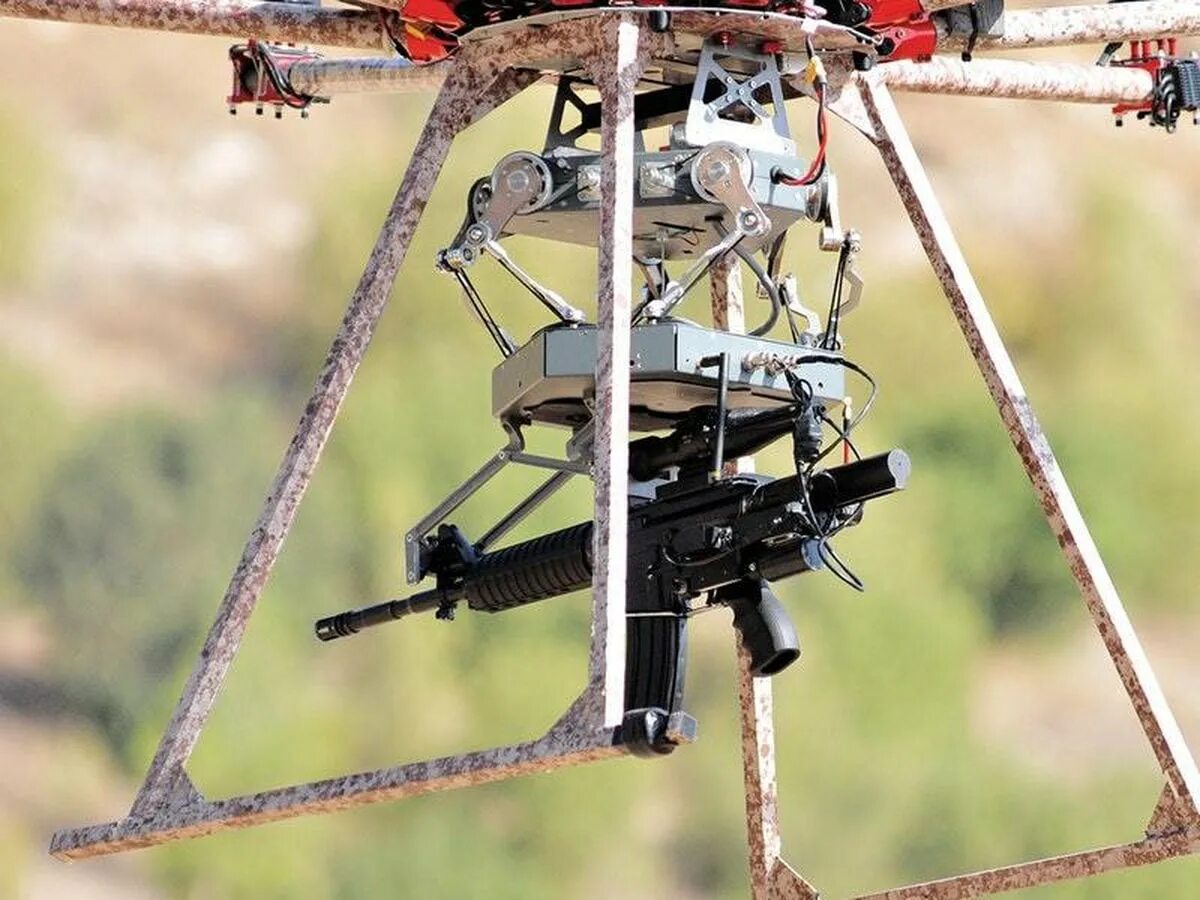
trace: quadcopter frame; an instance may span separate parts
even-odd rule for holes
[[[281,819],[491,781],[625,754],[613,738],[622,713],[628,419],[634,91],[647,61],[673,39],[642,28],[635,10],[558,21],[534,32],[515,29],[466,44],[452,65],[436,67],[446,77],[411,162],[197,661],[128,817],[116,822],[58,832],[50,851],[62,859],[80,859]],[[602,164],[599,268],[599,347],[594,458],[596,539],[592,635],[587,688],[543,737],[523,743],[215,801],[202,797],[184,770],[221,687],[390,292],[454,136],[537,79],[538,63],[549,58],[583,61],[601,94]],[[1020,383],[1019,378],[895,108],[887,87],[1110,102],[1118,94],[1146,93],[1141,72],[1089,73],[1008,61],[980,61],[974,71],[940,63],[932,70],[908,64],[849,78],[833,108],[875,143],[920,239],[1124,686],[1166,781],[1143,840],[863,895],[871,900],[978,896],[1149,863],[1200,851],[1200,774]],[[770,681],[750,677],[747,654],[741,649],[739,682],[753,897],[816,898],[817,891],[781,858]],[[1053,28],[1040,19],[1007,23],[1004,39],[981,38],[978,48],[1034,35],[1027,43],[1046,45],[1164,33],[1161,18],[1150,23],[1133,4],[1108,13],[1115,26],[1098,34],[1086,15],[1069,16]],[[741,291],[736,267],[724,263],[712,273],[714,325],[739,328]],[[404,73],[379,60],[330,64],[324,85],[363,85],[364,79],[404,87]],[[41,0],[0,0],[0,14],[56,18]],[[1169,23],[1177,33],[1200,33],[1200,4],[1186,2]],[[337,21],[336,35],[349,45],[374,24],[349,12]],[[295,9],[284,16],[291,35],[319,29],[304,17],[330,14]],[[779,23],[747,15],[738,29],[776,33]],[[262,28],[279,27],[283,13],[265,11]],[[76,13],[96,2],[57,3]],[[321,64],[308,64],[310,79],[321,82]]]

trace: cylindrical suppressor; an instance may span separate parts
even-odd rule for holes
[[[464,600],[472,610],[494,613],[587,588],[592,578],[592,522],[585,522],[483,555],[466,565],[460,577],[449,586],[320,619],[314,626],[318,639],[329,641],[414,614],[434,611]],[[819,473],[811,481],[810,502],[818,515],[853,506],[905,487],[911,466],[904,451],[895,450]],[[813,561],[803,553],[802,544],[810,535],[755,535],[751,542],[762,545],[757,567],[768,578],[780,578],[813,568]],[[802,485],[797,475],[754,485],[738,503],[739,517],[796,503]],[[639,537],[636,524],[631,524],[631,552],[647,539],[659,540],[672,508],[681,501],[669,496],[637,508],[636,520],[654,520],[655,526]],[[724,488],[720,482],[699,491]]]

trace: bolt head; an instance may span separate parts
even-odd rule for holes
[[[706,177],[712,180],[720,180],[728,177],[730,173],[730,167],[724,160],[714,160],[707,165],[706,170]]]
[[[505,179],[507,188],[514,193],[524,192],[528,189],[530,181],[527,173],[522,171],[509,172]]]

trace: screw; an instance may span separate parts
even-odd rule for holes
[[[527,172],[518,170],[519,171],[509,172],[506,176],[506,186],[512,192],[517,193],[527,191],[530,184],[530,180]]]
[[[728,177],[730,173],[730,166],[723,160],[712,160],[706,167],[706,176],[708,180],[713,181],[721,180]]]

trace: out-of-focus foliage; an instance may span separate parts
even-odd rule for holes
[[[1015,739],[996,746],[980,735],[973,702],[981,668],[998,649],[1021,644],[1051,652],[1086,622],[1050,535],[931,278],[897,277],[867,256],[870,304],[847,323],[851,354],[874,372],[884,390],[860,440],[864,450],[903,445],[915,460],[911,490],[879,504],[839,545],[870,587],[861,597],[818,575],[779,588],[805,639],[805,660],[775,682],[787,857],[833,895],[1131,837],[1148,815],[1159,785],[1150,770],[1115,765],[1066,782],[1028,768]],[[326,647],[310,637],[313,618],[403,589],[400,535],[502,442],[487,408],[493,349],[430,260],[459,226],[463,187],[509,148],[535,144],[513,123],[541,121],[545,96],[519,100],[504,120],[485,122],[451,160],[395,294],[190,770],[211,798],[526,738],[542,733],[583,686],[588,626],[586,599],[569,597],[500,616],[413,620]],[[132,783],[139,777],[188,669],[381,218],[405,150],[385,137],[314,192],[318,226],[307,255],[304,293],[254,369],[194,403],[111,410],[70,423],[35,376],[0,367],[0,453],[7,479],[0,495],[0,584],[16,613],[40,620],[55,646],[38,678],[90,728]],[[149,876],[167,895],[210,898],[441,897],[465,898],[744,897],[744,840],[731,630],[724,613],[696,619],[688,701],[701,722],[702,741],[661,762],[624,761],[169,846],[142,857]],[[1175,417],[1169,442],[1156,439],[1163,385],[1186,397],[1200,389],[1190,312],[1176,290],[1187,264],[1134,193],[1097,176],[1070,253],[1014,269],[997,252],[981,254],[977,266],[1034,396],[1119,580],[1143,612],[1175,614],[1192,600],[1200,562],[1180,552],[1196,543],[1200,483],[1178,481],[1200,451],[1200,421]],[[1198,868],[1185,863],[1037,892],[1042,898],[1190,897]],[[586,251],[513,242],[537,275],[591,307],[595,259]],[[536,303],[482,263],[473,274],[519,336],[540,321]],[[0,894],[19,889],[24,846],[43,832],[0,824]],[[588,487],[577,485],[522,526],[526,535],[589,515]],[[515,475],[465,511],[475,532],[531,484]],[[1171,536],[1129,515],[1134,496]],[[781,472],[787,452],[764,453],[759,467]],[[829,263],[798,252],[794,261],[827,272]],[[407,115],[390,130],[413,136],[416,115]],[[702,320],[706,296],[684,310]],[[12,152],[0,125],[0,161]]]
[[[46,204],[50,177],[47,157],[31,129],[21,122],[16,114],[6,106],[0,106],[0,285],[15,279],[27,270],[29,253],[35,245],[39,226],[46,217]]]

